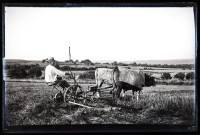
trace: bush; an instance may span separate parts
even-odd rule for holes
[[[186,74],[186,79],[194,79],[194,72],[191,72],[189,73]]]
[[[183,73],[178,73],[173,77],[176,78],[177,78],[181,80],[184,80],[185,76],[185,74]]]
[[[9,65],[4,65],[5,70],[6,69],[10,69],[12,67]]]
[[[23,67],[21,66],[13,66],[12,69],[8,70],[8,76],[11,78],[18,78],[16,79],[23,78],[27,78],[28,76],[27,70]]]
[[[183,85],[185,83],[183,81],[177,78],[175,79],[170,80],[169,84],[174,85]]]
[[[114,65],[118,65],[119,64],[115,61],[112,63],[110,64]]]
[[[70,70],[70,66],[64,66],[59,69],[63,70]]]
[[[120,66],[127,66],[129,65],[121,62],[117,64]]]
[[[95,64],[90,61],[92,60],[87,59],[86,60],[82,60],[81,63],[83,63],[88,66],[90,65],[94,65]]]
[[[163,79],[168,80],[166,79],[171,79],[172,78],[170,74],[171,73],[163,73],[161,77]]]
[[[40,77],[42,74],[41,67],[38,65],[36,65],[34,66],[28,70],[28,73],[29,77],[33,78],[36,77]]]
[[[60,69],[60,67],[57,61],[54,66],[55,68]]]
[[[87,67],[89,68],[85,67],[72,67],[68,66],[64,66],[59,69],[61,70],[70,71],[68,70],[77,71],[81,71],[90,70],[94,70],[97,68],[95,67]]]
[[[42,74],[42,68],[38,65],[40,64],[32,65],[22,65],[16,64],[18,65],[14,65],[10,66],[10,69],[8,71],[8,76],[13,79],[14,78],[18,79],[33,77],[40,77]]]
[[[87,72],[80,74],[79,78],[82,79],[95,79],[95,71],[87,71]]]
[[[150,86],[155,86],[156,84],[155,79],[156,78],[146,73],[145,74],[145,86],[149,87]]]
[[[95,70],[97,68],[93,67],[90,67],[89,70]]]

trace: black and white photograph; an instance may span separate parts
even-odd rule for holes
[[[129,131],[145,132],[146,131],[197,131],[197,92],[195,80],[196,79],[197,35],[197,11],[195,3],[172,5],[166,5],[158,6],[134,4],[93,4],[89,5],[85,4],[68,3],[60,6],[43,5],[13,4],[5,4],[3,8],[3,59],[2,57],[3,65],[3,120],[4,132],[28,132],[28,129],[23,130],[23,127],[50,127],[49,131],[60,131],[52,126],[70,127],[71,126],[90,126],[97,125],[106,127],[107,126],[117,125],[125,127],[128,126]],[[105,132],[108,130],[98,128],[98,132]],[[73,128],[74,132],[78,132],[78,128]],[[135,128],[142,125],[146,125],[145,127]],[[67,132],[63,127],[61,132]],[[30,131],[33,132],[40,132],[40,130]],[[158,126],[164,126],[161,130]],[[163,128],[169,126],[173,129],[167,128]],[[115,128],[111,131],[118,131]],[[12,131],[12,127],[17,127]]]

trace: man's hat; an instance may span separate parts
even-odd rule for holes
[[[50,57],[45,60],[50,63],[50,62],[54,61],[54,58],[52,57]]]

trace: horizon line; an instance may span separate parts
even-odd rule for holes
[[[88,58],[89,60],[94,61],[160,61],[175,60],[195,60],[195,58],[182,58],[168,59],[147,59],[141,60],[143,59],[139,60],[92,60]],[[38,60],[33,59],[29,60],[27,59],[13,58],[4,58],[2,59],[9,60],[17,60],[32,61],[42,61],[42,59],[40,60],[36,59]],[[64,62],[69,60],[56,60],[59,61],[64,61]]]

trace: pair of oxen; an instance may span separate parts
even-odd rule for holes
[[[124,97],[125,91],[130,90],[132,90],[132,99],[134,98],[134,94],[136,91],[137,95],[137,100],[139,99],[141,90],[145,87],[154,86],[155,84],[155,79],[151,75],[144,73],[140,70],[135,70],[117,66],[113,69],[107,68],[98,68],[95,70],[95,74],[96,86],[94,87],[90,87],[89,90],[93,91],[96,89],[95,93],[97,93],[97,97],[99,97],[99,91],[101,88],[103,84],[107,84],[111,86],[112,86],[112,90],[109,92],[113,94],[113,97],[117,98]]]

